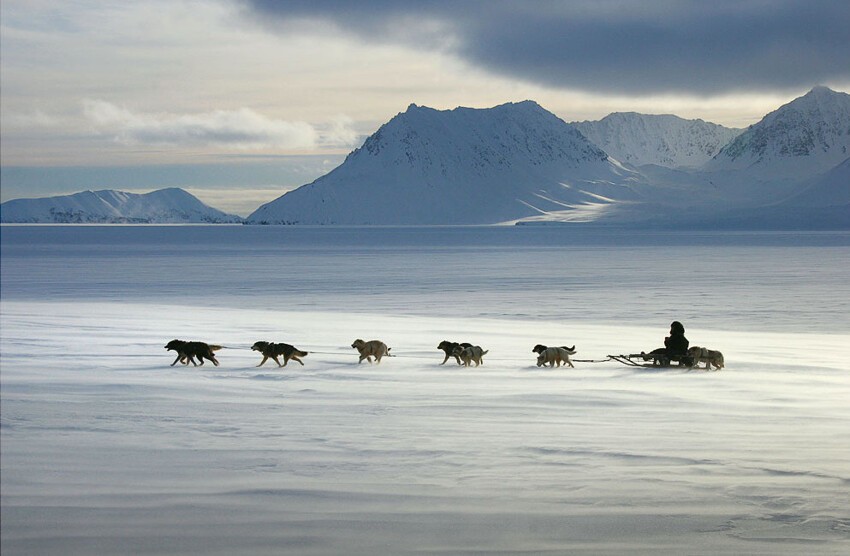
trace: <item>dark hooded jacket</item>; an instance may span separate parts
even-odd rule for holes
[[[670,336],[666,337],[664,342],[668,355],[682,355],[686,354],[689,346],[689,342],[684,334],[685,330],[682,324],[678,321],[674,321],[671,325]]]

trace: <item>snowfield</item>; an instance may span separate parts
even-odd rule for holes
[[[718,554],[845,554],[850,548],[850,421],[848,234],[663,234],[585,229],[148,227],[3,227],[0,326],[2,418],[2,554],[36,554]],[[537,343],[576,345],[578,361],[659,347],[672,319],[682,320],[692,344],[723,350],[728,367],[722,371],[633,369],[610,362],[575,362],[575,368],[538,368],[531,347]],[[174,337],[221,344],[220,366],[169,366],[175,357],[162,346]],[[288,342],[312,353],[282,370],[248,348],[260,339]],[[472,342],[490,350],[479,368],[460,368],[435,348],[442,339]],[[357,338],[385,340],[395,354],[378,365],[359,364],[350,343]]]

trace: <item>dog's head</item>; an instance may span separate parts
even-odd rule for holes
[[[362,349],[365,344],[365,342],[361,339],[356,339],[351,345],[351,347],[358,350]]]
[[[445,340],[441,341],[437,348],[438,349],[445,351],[450,352],[459,344]]]
[[[540,367],[544,365],[545,361],[545,355],[541,353],[537,358],[537,366]]]
[[[547,349],[547,346],[540,344],[536,344],[532,350],[532,352],[540,354],[541,353]]]
[[[187,342],[175,339],[166,344],[164,347],[166,350],[170,350],[179,351]]]
[[[253,344],[252,349],[253,351],[257,351],[261,352],[265,350],[270,344],[269,342],[265,341],[258,341]]]

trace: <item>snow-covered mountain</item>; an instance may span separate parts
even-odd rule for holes
[[[256,209],[245,222],[257,224],[417,225],[588,222],[715,227],[729,226],[850,228],[850,169],[850,95],[820,87],[779,108],[720,148],[723,139],[739,131],[671,116],[613,114],[600,121],[570,125],[530,100],[486,109],[459,108],[443,111],[412,105],[385,124],[333,171]],[[212,209],[181,189],[168,189],[140,195],[107,190],[46,199],[22,199],[0,204],[1,222],[119,222],[150,223],[239,222],[241,218]],[[719,149],[717,154],[699,167],[695,166]]]
[[[112,190],[86,191],[70,195],[45,198],[17,199],[0,204],[0,222],[7,223],[238,223],[242,221],[240,217],[211,208],[189,193],[179,188],[168,188],[144,194],[136,194]]]
[[[626,113],[613,113],[600,120],[573,123],[588,139],[618,161],[636,166],[652,164],[670,168],[693,168],[701,166],[717,154],[724,146],[741,133],[740,129],[728,128],[701,120],[688,120],[672,115],[649,115],[630,112]]]
[[[446,112],[413,105],[384,125],[334,171],[263,206],[249,216],[248,223],[354,224],[495,224],[572,209],[611,206],[616,201],[632,201],[640,199],[641,175],[623,167],[571,126],[530,100],[486,109],[457,108]]]
[[[713,172],[746,171],[749,175],[764,178],[806,179],[837,166],[850,156],[850,94],[833,91],[825,87],[816,87],[805,95],[781,107],[750,127],[732,141],[704,166],[705,170]]]

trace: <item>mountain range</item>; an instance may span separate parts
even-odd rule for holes
[[[382,126],[333,171],[258,208],[243,221],[250,224],[423,225],[591,223],[719,228],[850,228],[850,95],[820,86],[776,110],[745,130],[732,129],[699,120],[686,120],[672,115],[612,114],[598,121],[567,123],[531,100],[485,109],[437,110],[413,104]],[[0,205],[2,222],[100,222],[123,221],[158,222],[239,222],[239,217],[215,211],[182,190],[165,190],[141,196],[118,192],[87,192],[66,197],[10,201]]]
[[[0,205],[0,223],[121,223],[144,224],[201,223],[241,223],[243,219],[208,206],[184,190],[177,188],[168,188],[144,194],[136,194],[112,190],[86,191],[71,195],[46,198],[10,200]]]
[[[517,224],[571,222],[680,226],[850,228],[850,204],[845,202],[850,181],[845,180],[850,138],[850,95],[819,87],[778,109],[743,131],[695,120],[617,112],[597,122],[567,123],[531,101],[478,110],[462,108],[443,112],[414,105],[385,124],[332,172],[257,209],[245,222],[264,224]]]

